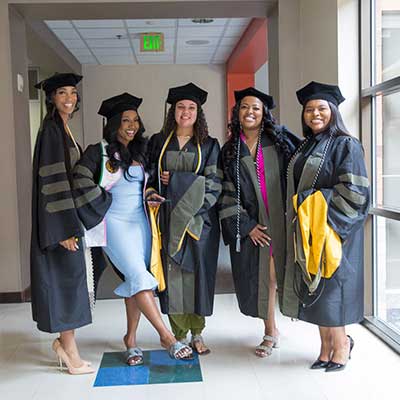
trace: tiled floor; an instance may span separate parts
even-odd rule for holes
[[[108,386],[94,386],[97,375],[73,376],[58,371],[54,355],[51,350],[51,341],[56,336],[38,332],[31,320],[30,304],[0,305],[0,398],[7,400],[72,400],[157,399],[167,400],[171,399],[210,400],[218,399],[241,400],[285,400],[289,399],[326,400],[387,400],[400,398],[400,357],[388,348],[368,331],[360,326],[349,326],[348,331],[356,341],[352,359],[344,372],[330,374],[320,371],[312,371],[307,368],[314,360],[318,352],[318,336],[316,327],[300,322],[294,322],[279,316],[279,326],[281,333],[281,348],[277,350],[267,359],[256,358],[253,354],[253,347],[260,342],[262,334],[262,321],[240,315],[234,295],[216,295],[215,314],[207,320],[205,336],[212,351],[210,355],[200,358],[202,382]],[[83,357],[92,361],[95,368],[99,368],[104,353],[122,352],[122,339],[125,326],[123,301],[117,300],[104,300],[97,303],[94,324],[78,330],[78,339]],[[140,324],[138,337],[140,346],[146,350],[159,350],[158,337],[144,318]]]

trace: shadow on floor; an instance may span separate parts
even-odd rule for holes
[[[221,237],[220,244],[216,282],[216,287],[215,294],[221,294],[234,293],[234,289],[231,271],[230,262],[229,248],[225,246]],[[113,291],[121,282],[116,274],[109,265],[104,272],[100,280],[97,296],[98,299],[107,299],[120,298],[113,293]]]

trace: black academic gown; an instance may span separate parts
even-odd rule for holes
[[[239,307],[243,314],[268,320],[269,273],[270,253],[269,247],[255,246],[249,236],[249,232],[258,224],[267,226],[267,233],[272,239],[272,245],[280,305],[282,300],[284,276],[285,250],[285,219],[284,215],[285,171],[288,157],[278,150],[268,135],[262,134],[261,143],[264,161],[269,213],[267,214],[258,182],[254,162],[247,146],[242,141],[240,148],[240,165],[239,169],[240,183],[240,251],[236,252],[237,218],[238,211],[237,204],[237,196],[238,192],[236,162],[236,158],[228,157],[229,143],[222,148],[220,160],[221,168],[224,172],[223,185],[223,191],[219,201],[219,214],[225,244],[229,245],[233,278]],[[277,126],[289,149],[293,151],[299,139],[282,127]]]
[[[221,181],[222,173],[216,169],[220,148],[217,140],[209,137],[200,146],[201,159],[199,159],[198,147],[192,139],[180,150],[178,141],[174,134],[162,153],[167,136],[160,132],[152,136],[149,143],[148,157],[150,164],[150,177],[147,191],[155,190],[169,200],[160,205],[159,220],[162,242],[162,259],[167,289],[159,294],[162,313],[170,314],[194,313],[203,316],[210,316],[213,311],[214,296],[220,233],[216,204],[222,188]],[[166,187],[159,182],[159,167],[165,171],[170,171],[170,182]]]
[[[71,168],[79,158],[80,154],[64,130],[61,120],[57,121],[48,119],[44,121],[38,135],[35,148],[33,164],[32,219],[31,254],[31,289],[33,318],[37,323],[38,329],[47,332],[60,332],[77,328],[92,323],[86,276],[86,269],[81,238],[78,242],[79,250],[71,253],[58,243],[73,236],[80,238],[83,233],[71,193]]]
[[[326,327],[342,326],[363,320],[363,287],[364,265],[363,261],[364,223],[367,216],[369,204],[369,186],[362,147],[359,141],[353,137],[345,136],[334,137],[327,151],[326,157],[313,190],[310,190],[324,150],[329,137],[328,133],[321,133],[307,142],[299,153],[291,162],[288,171],[287,196],[287,257],[282,311],[284,315]],[[319,189],[322,193],[328,206],[327,223],[340,237],[342,244],[342,257],[339,267],[330,279],[322,279],[314,296],[309,296],[306,286],[301,276],[299,266],[294,263],[293,231],[294,225],[293,195],[298,194],[299,198],[306,197]]]

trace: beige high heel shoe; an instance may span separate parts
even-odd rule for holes
[[[93,365],[92,364],[91,362],[86,360],[82,359],[83,362],[89,366]],[[61,343],[59,338],[55,339],[55,341],[58,341],[60,346],[61,346]],[[54,342],[53,344],[53,351],[54,349]]]
[[[69,374],[74,375],[90,374],[95,372],[95,370],[89,366],[86,362],[83,362],[83,365],[79,367],[72,366],[71,362],[67,354],[62,347],[60,341],[57,339],[53,341],[52,348],[56,354],[59,362],[60,371],[63,371],[63,362],[66,366]]]

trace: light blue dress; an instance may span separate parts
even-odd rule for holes
[[[125,281],[114,290],[115,294],[122,297],[130,297],[144,290],[153,290],[157,287],[158,283],[151,273],[147,269],[150,263],[151,245],[151,233],[143,202],[144,173],[141,166],[130,166],[128,180],[123,175],[109,191],[112,195],[112,203],[105,217],[106,225],[107,245],[104,250],[114,265],[125,276]]]

